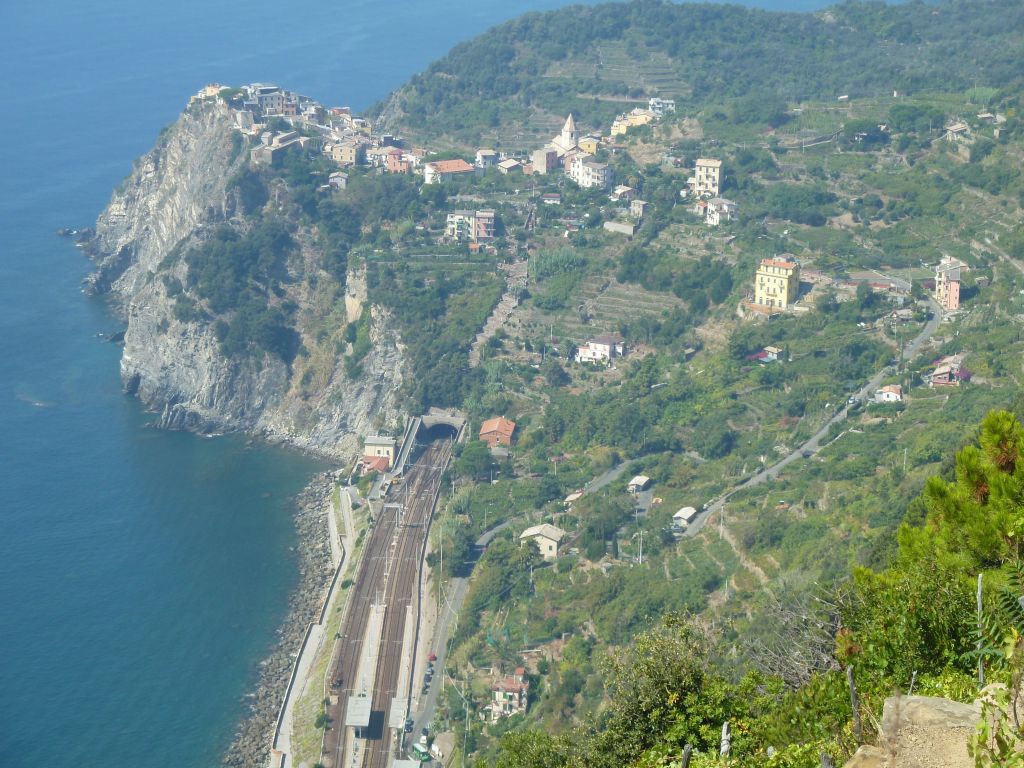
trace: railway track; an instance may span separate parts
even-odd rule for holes
[[[421,562],[441,478],[451,455],[451,442],[439,439],[430,444],[407,473],[403,484],[393,487],[369,535],[333,660],[332,691],[338,701],[328,709],[332,724],[324,744],[324,763],[335,768],[387,768],[395,743],[386,721],[393,697],[409,698],[410,690],[397,691],[403,657],[403,647],[410,607],[418,603]],[[370,724],[363,732],[363,758],[357,766],[346,764],[346,729],[344,725],[348,697],[353,694],[360,662],[370,649],[363,647],[371,608],[376,604],[386,605],[372,696]],[[409,686],[415,684],[409,672]]]

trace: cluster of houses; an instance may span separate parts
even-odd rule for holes
[[[694,199],[692,212],[704,220],[708,226],[718,226],[739,216],[739,208],[736,203],[720,196],[720,190],[724,179],[721,160],[712,158],[698,158],[695,163],[694,174],[687,179],[687,187],[680,191],[680,197]]]
[[[325,107],[313,99],[272,84],[255,83],[231,89],[216,83],[206,86],[196,94],[195,99],[221,98],[230,106],[236,127],[243,135],[259,137],[261,143],[250,151],[250,160],[257,165],[277,165],[286,150],[293,147],[320,152],[343,168],[362,165],[377,169],[382,173],[411,173],[423,168],[426,149],[403,147],[400,139],[391,135],[374,135],[369,121],[353,114],[348,107]],[[292,127],[291,131],[267,131],[268,123],[275,118],[283,118]],[[333,177],[342,181],[331,186],[343,186],[344,174]]]
[[[602,147],[615,149],[614,138],[626,133],[630,128],[650,124],[675,111],[675,101],[651,97],[646,108],[638,108],[616,117],[611,126],[609,137],[603,137],[598,133],[580,135],[572,113],[568,116],[560,132],[543,147],[531,152],[528,157],[503,157],[493,149],[479,149],[476,155],[475,169],[495,167],[502,173],[518,172],[541,175],[562,173],[583,189],[609,190],[613,183],[613,172],[607,164],[597,160],[595,156]]]
[[[658,98],[650,98],[647,109],[641,108],[635,108],[628,113],[618,115],[613,122],[610,129],[611,137],[625,134],[629,129],[650,124],[670,113],[675,113],[675,101]]]
[[[464,159],[429,160],[426,149],[405,147],[399,137],[374,134],[369,121],[354,115],[348,107],[327,108],[310,98],[272,84],[254,83],[234,89],[215,83],[202,88],[194,99],[223,99],[231,109],[237,130],[259,141],[250,151],[250,160],[255,166],[279,166],[284,155],[293,149],[321,153],[340,167],[330,175],[324,189],[345,189],[348,182],[347,168],[362,166],[374,169],[379,173],[422,174],[424,184],[438,184],[469,177],[495,167],[502,174],[518,173],[543,175],[561,173],[583,189],[612,190],[614,175],[609,165],[595,159],[601,148],[617,149],[614,139],[633,127],[650,124],[675,111],[675,101],[651,97],[646,108],[638,108],[617,117],[607,138],[597,133],[581,135],[570,113],[560,132],[543,147],[525,155],[505,154],[489,148],[479,148],[472,164]],[[480,248],[495,238],[496,218],[493,210],[458,211],[448,214],[444,238],[450,242],[469,243],[471,248]],[[629,201],[628,216],[602,223],[606,230],[628,235],[634,234],[646,211],[647,202],[637,199],[636,189],[622,185],[612,191],[612,201]],[[711,212],[705,214],[709,222],[727,220],[736,214],[735,204],[714,199]],[[288,130],[270,130],[273,118],[286,120]],[[544,205],[561,203],[558,193],[548,193],[543,200]],[[706,188],[717,191],[717,175],[706,184],[702,181],[698,194]],[[706,172],[702,169],[697,173],[703,181]]]

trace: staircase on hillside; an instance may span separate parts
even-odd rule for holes
[[[527,286],[528,260],[523,260],[510,264],[503,264],[500,268],[505,272],[506,280],[506,290],[474,340],[469,353],[469,367],[475,367],[479,364],[482,348],[495,333],[507,324],[513,312],[518,305],[520,292]]]

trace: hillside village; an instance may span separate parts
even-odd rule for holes
[[[1011,380],[1004,349],[1019,350],[1020,333],[995,325],[996,314],[1024,316],[1016,291],[1024,265],[984,231],[962,244],[918,237],[903,206],[926,194],[882,190],[892,180],[872,165],[896,164],[892,148],[872,156],[872,146],[894,147],[913,134],[907,155],[969,168],[972,151],[1005,131],[1006,117],[987,109],[965,119],[958,103],[930,133],[898,128],[882,119],[903,106],[902,97],[852,106],[848,99],[791,109],[791,122],[820,122],[794,136],[777,130],[755,148],[710,137],[716,123],[707,117],[700,139],[680,138],[675,100],[653,97],[621,114],[602,132],[583,132],[571,113],[548,141],[519,149],[431,150],[376,131],[370,121],[271,85],[255,84],[236,89],[213,84],[195,96],[227,102],[254,169],[275,171],[297,156],[317,159],[317,194],[341,200],[361,178],[396,177],[415,185],[437,208],[353,250],[398,298],[424,294],[459,270],[500,276],[472,329],[462,373],[482,382],[470,405],[471,440],[457,460],[444,549],[459,552],[494,523],[510,522],[512,535],[487,551],[467,599],[482,625],[460,629],[450,667],[473,692],[475,715],[494,738],[524,718],[574,723],[594,715],[598,697],[581,694],[598,676],[590,655],[597,643],[623,642],[650,614],[672,609],[709,612],[744,629],[766,580],[818,562],[828,570],[833,546],[850,554],[891,530],[893,510],[911,498],[961,424],[1000,401],[1002,384]],[[394,424],[365,436],[359,485],[366,495],[395,464]],[[567,698],[554,689],[565,658],[583,655],[581,682]],[[779,472],[758,488],[743,488],[746,479],[792,453],[803,469]],[[965,219],[993,203],[968,195],[956,215]],[[505,584],[513,599],[496,602],[483,584]],[[1007,232],[1019,223],[1009,207],[1000,218]],[[818,448],[801,450],[819,429],[826,430]],[[911,354],[905,348],[921,333],[928,343]],[[869,496],[877,477],[886,489],[884,498]],[[838,522],[827,515],[838,505],[849,512]],[[728,513],[710,504],[729,493]],[[463,712],[452,694],[444,712]]]

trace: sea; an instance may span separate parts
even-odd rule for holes
[[[102,338],[121,328],[102,300],[84,296],[79,287],[90,265],[56,228],[90,226],[135,158],[149,149],[161,128],[173,122],[191,94],[206,83],[274,82],[333,105],[368,106],[460,41],[521,12],[558,7],[559,0],[399,0],[383,6],[368,0],[313,0],[300,4],[246,0],[39,0],[33,3],[4,0],[0,4],[0,61],[6,104],[0,123],[0,766],[111,766],[196,768],[217,765],[234,732],[298,580],[292,498],[323,465],[299,454],[232,436],[209,438],[152,429],[150,415],[120,390],[117,347]],[[824,5],[810,0],[764,1],[759,6],[803,10]]]

